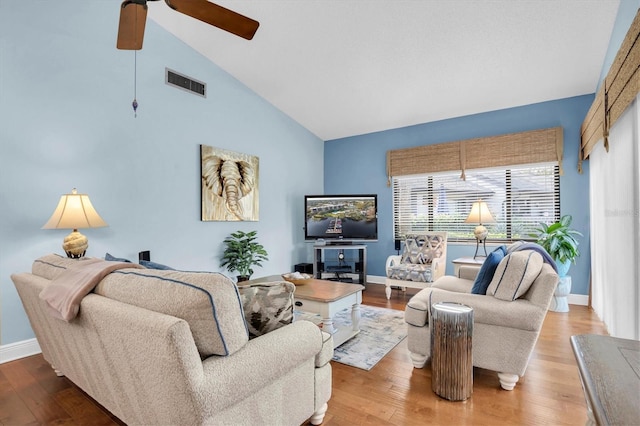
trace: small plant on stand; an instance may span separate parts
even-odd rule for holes
[[[549,225],[541,222],[535,233],[530,236],[537,238],[537,243],[542,246],[557,263],[558,271],[559,276],[563,277],[567,274],[571,265],[579,255],[578,247],[579,243],[574,236],[582,236],[581,233],[570,228],[572,217],[571,215],[563,215],[559,221]]]
[[[549,225],[540,222],[535,234],[530,234],[530,236],[537,238],[537,243],[544,248],[555,261],[560,279],[552,300],[549,309],[556,312],[568,312],[569,308],[567,297],[571,291],[571,277],[567,276],[571,263],[575,263],[575,259],[579,256],[578,242],[574,236],[582,236],[581,233],[570,228],[572,220],[572,216],[568,215],[563,215],[559,221]]]
[[[221,261],[221,266],[226,268],[231,272],[238,272],[237,278],[239,282],[249,280],[254,271],[253,266],[262,266],[262,262],[268,260],[268,254],[263,246],[257,242],[257,231],[253,231],[246,233],[242,231],[236,231],[229,236],[224,240],[225,248]]]

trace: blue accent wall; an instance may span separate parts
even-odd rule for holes
[[[581,96],[439,121],[325,142],[325,193],[378,193],[379,213],[379,242],[368,244],[368,275],[385,276],[384,268],[387,256],[395,253],[393,234],[392,189],[387,186],[386,165],[386,151],[396,149],[560,126],[564,129],[564,174],[561,178],[561,213],[573,215],[573,226],[585,236],[580,239],[581,256],[570,272],[573,283],[572,294],[588,294],[590,258],[589,249],[589,196],[588,163],[583,166],[584,174],[577,174],[578,149],[580,140],[580,126],[593,100],[593,95]],[[450,260],[465,256],[473,256],[475,244],[452,244],[448,245],[447,274],[454,271]]]
[[[138,118],[133,115],[134,52],[115,49],[120,1],[38,0],[0,1],[0,346],[34,337],[9,274],[31,270],[33,259],[51,252],[62,253],[61,243],[70,230],[41,230],[57,205],[60,195],[74,189],[87,194],[109,227],[83,230],[89,241],[88,256],[103,257],[107,251],[115,256],[136,259],[139,250],[151,250],[152,260],[181,269],[218,271],[223,239],[235,230],[257,230],[260,241],[268,251],[270,260],[254,272],[261,276],[292,270],[292,266],[306,259],[307,244],[303,240],[303,195],[322,192],[323,142],[223,70],[148,19],[143,50],[137,53],[137,82]],[[200,222],[200,143],[259,157],[260,220],[256,222]],[[164,84],[165,66],[207,83],[207,99]]]

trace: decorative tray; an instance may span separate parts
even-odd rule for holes
[[[301,285],[305,284],[305,281],[312,278],[312,276],[308,274],[305,274],[297,272],[293,272],[293,273],[282,274],[283,279],[294,284],[295,285]]]

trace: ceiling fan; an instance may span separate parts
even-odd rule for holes
[[[176,11],[192,17],[246,39],[251,40],[258,28],[259,22],[206,0],[165,0],[168,6]],[[117,48],[125,50],[138,50],[142,48],[147,11],[147,0],[124,0],[121,6],[117,43]]]

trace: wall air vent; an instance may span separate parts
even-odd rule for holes
[[[176,72],[168,68],[165,68],[165,83],[178,88],[198,95],[206,98],[206,83],[204,83]]]

